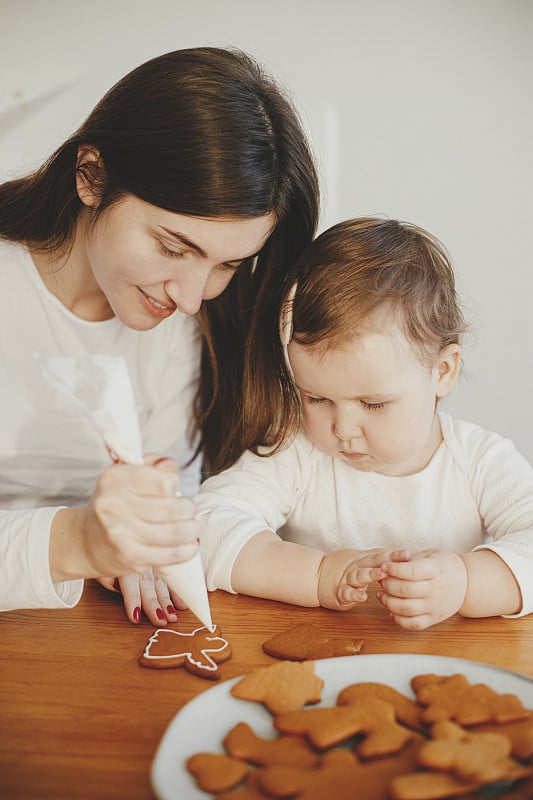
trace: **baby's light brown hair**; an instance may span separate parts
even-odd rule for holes
[[[293,337],[298,343],[327,350],[338,348],[355,337],[369,320],[379,312],[390,314],[416,349],[424,363],[430,366],[441,349],[452,343],[459,343],[462,335],[467,329],[456,291],[454,272],[448,254],[440,241],[426,231],[409,223],[374,217],[363,217],[339,223],[321,234],[306,250],[295,265],[290,277],[298,282],[292,310]]]
[[[456,290],[454,271],[445,248],[437,238],[413,224],[379,217],[363,217],[342,222],[325,231],[312,242],[291,269],[284,289],[280,315],[283,321],[290,320],[293,339],[300,344],[324,352],[340,348],[377,323],[394,321],[412,344],[422,363],[430,369],[435,363],[439,352],[449,344],[459,344],[467,328]],[[301,426],[300,400],[281,343],[274,364],[258,352],[256,363],[256,386],[278,385],[278,414],[272,421],[267,437],[253,448],[256,453],[260,444],[270,447],[269,453],[275,452],[292,438]]]

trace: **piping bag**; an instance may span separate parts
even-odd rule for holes
[[[120,356],[98,355],[75,358],[59,357],[44,357],[36,355],[48,378],[57,386],[68,392],[82,409],[88,419],[101,436],[112,460],[139,465],[144,464],[141,431],[132,387],[124,358]],[[177,594],[200,621],[213,633],[214,627],[212,621],[205,579],[199,550],[190,560],[180,563],[154,568],[173,592]]]

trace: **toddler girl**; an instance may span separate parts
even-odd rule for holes
[[[375,217],[342,222],[315,239],[290,271],[281,311],[279,352],[268,390],[279,394],[279,415],[272,422],[270,446],[246,452],[233,467],[205,481],[197,500],[209,590],[221,589],[303,605],[348,610],[367,598],[368,583],[379,582],[377,597],[401,627],[420,630],[458,613],[468,617],[529,614],[533,609],[533,470],[510,441],[439,410],[439,401],[453,389],[461,364],[461,337],[466,328],[456,293],[453,271],[443,246],[428,233],[412,225]],[[256,391],[267,373],[258,357]]]

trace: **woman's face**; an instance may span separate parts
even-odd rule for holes
[[[275,226],[274,214],[250,218],[203,218],[179,214],[161,209],[131,195],[127,195],[102,213],[93,226],[86,226],[84,248],[92,274],[114,313],[125,325],[136,330],[149,330],[178,310],[191,316],[199,310],[202,300],[212,299],[222,293],[243,261],[256,255],[262,248]]]

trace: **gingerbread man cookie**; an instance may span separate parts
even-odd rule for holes
[[[212,633],[205,627],[200,627],[189,633],[185,633],[166,628],[156,630],[150,638],[145,650],[139,660],[141,666],[159,669],[165,669],[183,666],[191,673],[204,678],[215,680],[221,677],[217,666],[231,657],[231,646],[227,640],[221,637],[218,625]]]
[[[463,726],[468,727],[491,722],[502,723],[526,719],[530,714],[529,710],[525,709],[518,697],[510,694],[499,694],[485,684],[471,684],[463,674],[457,674],[447,677],[432,675],[422,675],[413,677],[411,684],[419,704],[424,707],[422,718],[424,722],[430,724],[443,720],[452,720]]]

